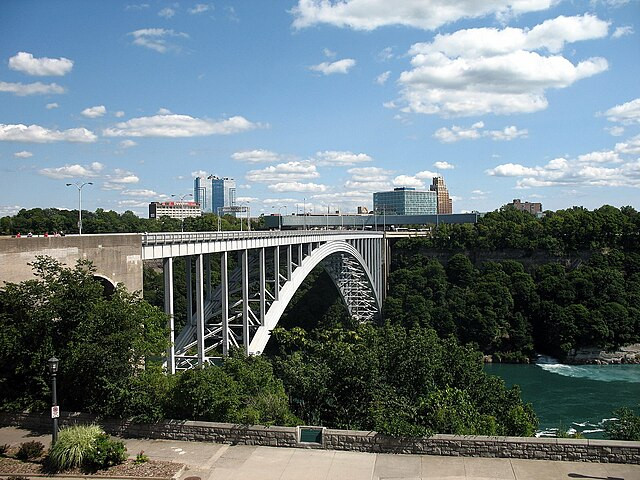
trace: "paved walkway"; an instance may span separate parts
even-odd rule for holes
[[[544,480],[567,479],[612,480],[640,480],[640,465],[629,465],[509,459],[446,457],[436,456],[379,454],[324,450],[246,446],[196,442],[157,440],[124,439],[130,455],[135,456],[141,449],[152,459],[185,463],[188,467],[182,474],[179,480],[185,480],[189,477],[198,477],[202,480],[398,480],[438,479],[457,480]],[[26,430],[6,427],[0,429],[0,443],[18,444],[28,440],[39,440],[48,445],[51,437],[31,433]]]

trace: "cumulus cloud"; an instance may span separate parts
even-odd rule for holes
[[[351,176],[351,178],[345,182],[344,187],[350,190],[365,192],[373,192],[381,190],[389,189],[391,186],[390,176],[392,172],[388,170],[378,167],[355,167],[357,168],[352,168],[347,171]]]
[[[323,23],[358,30],[373,30],[380,27],[395,25],[400,25],[428,30],[432,30],[464,18],[476,18],[492,15],[503,18],[524,13],[546,10],[558,2],[558,0],[494,0],[451,2],[450,0],[404,0],[399,2],[384,0],[299,0],[297,5],[290,11],[294,15],[293,27],[299,29]]]
[[[234,116],[224,120],[215,121],[197,118],[186,115],[170,114],[135,118],[125,122],[117,123],[114,127],[105,129],[102,134],[109,137],[187,137],[217,135],[226,135],[238,133],[261,127],[260,124],[253,123],[241,116]]]
[[[214,8],[210,5],[206,4],[197,4],[193,7],[188,9],[188,12],[193,15],[203,13],[213,9]]]
[[[348,58],[344,59],[338,60],[334,62],[323,62],[319,64],[315,65],[309,67],[310,70],[322,73],[323,75],[340,74],[347,74],[351,68],[356,65],[356,60]]]
[[[279,192],[323,192],[327,190],[327,186],[326,185],[311,183],[289,182],[282,182],[274,184],[268,185],[268,189]]]
[[[50,103],[46,104],[46,109],[51,110],[49,109],[54,109],[59,107],[58,103],[57,103],[53,102],[55,103]]]
[[[149,189],[135,189],[133,190],[126,190],[122,191],[122,195],[134,197],[147,198],[167,198],[167,195],[159,194],[159,193]]]
[[[376,77],[376,80],[375,80],[378,85],[384,85],[390,77],[391,71],[386,71]]]
[[[106,180],[101,188],[104,190],[121,190],[125,189],[127,185],[135,184],[139,182],[139,177],[132,172],[117,168],[116,168],[112,174],[106,176]]]
[[[460,30],[450,34],[437,34],[431,43],[415,43],[409,51],[412,69],[400,74],[401,98],[392,104],[401,106],[403,111],[427,114],[438,114],[446,117],[496,114],[529,113],[545,109],[548,105],[545,90],[566,88],[581,79],[593,76],[608,69],[607,59],[597,57],[585,59],[575,64],[559,54],[566,43],[605,37],[610,24],[590,14],[581,16],[550,19],[530,29],[511,28],[477,28]]]
[[[326,48],[323,49],[323,54],[328,58],[334,58],[337,54],[338,53]]]
[[[129,33],[134,39],[132,44],[151,49],[160,53],[165,53],[169,50],[175,50],[179,48],[175,45],[170,43],[168,39],[173,38],[189,38],[188,34],[181,32],[177,32],[171,29],[153,28],[148,28],[144,29],[140,29]]]
[[[273,162],[280,161],[283,157],[279,154],[268,150],[260,149],[255,149],[253,150],[246,150],[233,153],[231,157],[233,160],[252,163],[269,162]]]
[[[316,153],[314,163],[320,166],[348,166],[371,161],[373,159],[368,155],[364,153],[353,153],[349,151],[321,151]]]
[[[75,128],[64,130],[52,130],[38,125],[8,124],[0,124],[0,141],[11,141],[31,143],[48,143],[61,141],[65,141],[79,143],[90,143],[97,141],[97,136],[92,132],[84,128]]]
[[[640,188],[640,160],[634,156],[640,153],[640,134],[625,142],[616,144],[614,150],[590,152],[574,158],[557,158],[552,160],[544,165],[528,166],[512,163],[502,164],[486,171],[489,176],[512,177],[520,177],[516,184],[516,188],[550,187],[556,186],[571,187],[585,186],[632,187]],[[632,154],[631,158],[625,157]]]
[[[620,126],[616,126],[612,127],[605,128],[606,132],[607,131],[613,136],[621,136],[623,135],[625,131],[624,127]]]
[[[303,179],[317,178],[319,174],[316,169],[315,165],[307,161],[291,161],[274,165],[258,170],[252,170],[248,171],[245,177],[248,181],[261,183],[280,182],[291,182]]]
[[[73,61],[63,57],[59,58],[50,58],[44,57],[40,58],[36,58],[30,53],[24,52],[20,52],[9,59],[9,68],[15,71],[19,71],[26,74],[34,76],[64,76],[72,70],[73,66]]]
[[[617,105],[607,110],[604,114],[610,122],[622,123],[624,125],[630,125],[636,123],[640,123],[640,97],[620,105]]]
[[[528,131],[525,129],[521,130],[514,126],[510,126],[506,127],[501,130],[488,130],[484,129],[484,122],[480,121],[473,124],[469,127],[463,127],[454,125],[450,128],[443,127],[439,129],[434,133],[434,137],[444,143],[451,143],[463,140],[473,140],[486,137],[496,140],[508,141],[518,138],[523,138],[528,136]]]
[[[425,187],[423,180],[416,177],[417,176],[404,175],[400,175],[395,177],[392,181],[393,187],[411,187],[419,189],[424,189]]]
[[[98,162],[94,162],[89,165],[71,164],[72,165],[67,164],[60,167],[53,167],[40,169],[38,173],[44,176],[54,179],[86,178],[93,178],[99,176],[105,166]]]
[[[394,56],[392,47],[384,47],[377,55],[377,59],[382,62],[387,61],[393,58]]]
[[[21,158],[29,158],[33,156],[33,153],[28,151],[19,151],[21,152],[16,152],[14,153],[14,157]]]
[[[158,16],[162,17],[166,19],[172,18],[175,14],[176,12],[173,8],[167,7],[165,7],[158,12]]]
[[[445,161],[438,161],[433,164],[433,165],[436,169],[441,170],[453,169],[456,167],[455,166]]]
[[[134,141],[129,139],[119,142],[121,143],[119,144],[121,148],[130,148],[135,146],[138,144]]]
[[[619,38],[627,35],[631,35],[635,32],[632,26],[620,26],[622,27],[617,27],[611,36],[613,37],[611,38]]]
[[[114,116],[118,118],[124,117],[125,113],[126,112],[119,110],[121,111],[118,111],[114,112]]]
[[[90,107],[84,109],[80,114],[88,118],[97,118],[103,116],[106,112],[106,108],[103,104],[98,106]]]
[[[61,94],[65,93],[65,89],[62,87],[54,83],[46,84],[39,82],[25,84],[18,82],[17,83],[11,82],[0,82],[0,92],[12,93],[18,96],[40,95],[57,94]]]

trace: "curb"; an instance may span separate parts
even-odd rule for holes
[[[76,474],[78,475],[69,474],[71,475],[59,474],[40,474],[32,473],[26,474],[6,473],[0,472],[0,477],[4,477],[17,476],[27,478],[51,478],[60,480],[73,479],[79,479],[92,480],[96,479],[109,480],[177,480],[183,472],[185,467],[184,466],[172,477],[151,477],[129,476],[101,475],[84,475]]]

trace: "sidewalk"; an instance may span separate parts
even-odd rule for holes
[[[473,480],[544,480],[567,479],[618,480],[640,480],[640,465],[630,465],[509,459],[445,457],[433,456],[379,454],[326,450],[313,450],[289,448],[263,447],[163,440],[123,439],[130,455],[134,456],[142,450],[152,459],[184,463],[188,468],[180,475],[180,480],[197,477],[201,480],[413,480],[421,479]],[[30,440],[38,440],[49,446],[50,435],[33,434],[26,430],[7,427],[0,429],[0,443],[18,444]]]

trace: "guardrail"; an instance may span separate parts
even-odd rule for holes
[[[187,243],[197,243],[246,239],[269,238],[296,237],[312,235],[327,235],[372,236],[377,232],[352,230],[307,230],[303,231],[297,230],[295,231],[231,231],[209,232],[167,233],[147,233],[142,235],[142,243],[144,246],[168,244]],[[383,236],[383,232],[379,232],[379,236]]]

